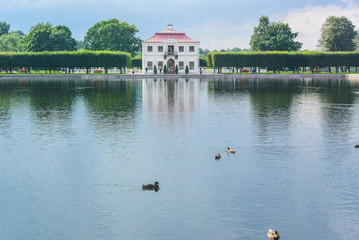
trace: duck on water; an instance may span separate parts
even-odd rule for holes
[[[231,149],[228,147],[226,149],[227,153],[235,153],[235,150]]]
[[[271,240],[279,240],[280,238],[280,234],[275,230],[269,229],[268,234],[267,232],[267,237]]]
[[[159,184],[157,181],[153,184],[143,184],[142,186],[142,190],[155,190],[157,192],[159,189]]]

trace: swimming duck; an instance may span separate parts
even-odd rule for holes
[[[229,153],[235,153],[235,150],[231,149],[228,147],[227,146],[226,151]]]
[[[142,186],[142,190],[155,190],[157,192],[159,189],[159,184],[157,181],[153,184],[143,184]]]
[[[353,147],[358,148],[359,148],[359,144],[358,144]]]
[[[220,153],[219,153],[215,156],[215,160],[219,160],[221,157]]]
[[[271,240],[279,240],[280,238],[280,234],[275,230],[269,229],[268,233],[267,234],[268,238]]]
[[[297,105],[302,104],[302,102],[298,101],[297,100]]]

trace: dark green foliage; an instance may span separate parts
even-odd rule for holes
[[[165,63],[164,67],[163,72],[164,70],[164,74],[167,74],[167,65]]]
[[[188,74],[189,73],[189,69],[187,64],[185,68],[185,73]]]
[[[9,33],[10,25],[11,24],[7,24],[5,21],[1,21],[0,24],[0,36],[4,34],[8,34]]]
[[[213,58],[214,53],[209,53],[207,56],[207,66],[210,67],[214,67]]]
[[[259,67],[273,69],[278,69],[286,67],[292,70],[296,69],[299,67],[308,67],[312,68],[325,67],[356,67],[359,63],[359,52],[325,52],[310,51],[306,52],[250,52],[228,53],[212,53],[208,55],[208,63],[210,67],[233,67],[237,68],[250,67]]]
[[[201,67],[207,67],[207,60],[204,58],[200,58],[199,61],[200,64],[198,65]]]
[[[23,38],[24,51],[31,52],[56,51],[72,51],[76,50],[76,42],[74,38],[72,38],[72,34],[69,28],[63,25],[59,25],[54,27],[49,23],[43,24],[45,23],[39,23],[30,29],[30,33]]]
[[[262,16],[259,20],[259,25],[253,29],[254,31],[251,37],[250,44],[253,51],[296,51],[300,49],[302,45],[302,43],[293,40],[298,36],[298,32],[294,32],[294,34],[288,24],[280,22],[270,22],[268,17]]]
[[[130,54],[122,52],[98,51],[87,51],[70,52],[26,52],[16,53],[12,52],[6,53],[0,53],[0,67],[6,69],[10,69],[14,67],[37,68],[53,69],[62,68],[73,68],[78,67],[82,68],[99,67],[104,67],[105,69],[112,67],[122,68],[131,66],[131,58]]]
[[[77,40],[76,41],[76,50],[81,50],[85,49],[84,42],[85,41]]]
[[[133,58],[132,61],[132,67],[142,68],[142,57],[138,57],[140,58]]]
[[[157,75],[157,69],[156,65],[154,65],[154,71],[153,69],[155,75],[156,73]]]
[[[89,28],[84,39],[85,49],[92,50],[124,51],[130,53],[134,56],[138,52],[141,50],[141,39],[135,36],[138,31],[135,25],[130,25],[126,22],[122,22],[117,19],[113,18],[106,21],[97,22],[93,26]]]
[[[51,29],[50,40],[50,41],[52,45],[52,51],[75,51],[76,49],[76,45],[77,45],[76,41],[73,37],[72,39],[72,34],[71,30],[67,27],[63,25],[58,25]]]
[[[357,34],[355,27],[350,20],[345,17],[339,17],[331,16],[326,19],[321,29],[321,35],[318,41],[318,46],[321,50],[326,51],[353,51],[356,49],[355,38]]]
[[[175,69],[175,73],[178,74],[178,69],[179,71],[178,66],[176,63]]]

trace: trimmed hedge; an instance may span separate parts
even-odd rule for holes
[[[207,60],[204,58],[200,58],[199,61],[199,66],[202,67],[207,67]]]
[[[131,67],[131,54],[123,52],[99,51],[93,51],[81,50],[83,51],[69,52],[65,51],[61,52],[0,52],[0,67],[11,71],[12,68],[17,67],[29,69],[32,68],[38,68],[51,70],[61,68],[68,68],[72,69],[77,67],[81,68],[100,67],[104,67],[106,73],[108,68],[113,67],[123,68],[127,67]]]
[[[278,52],[274,51],[272,52],[253,52],[221,53],[223,52],[210,53],[207,58],[208,66],[217,68],[226,67],[234,67],[238,69],[245,67],[266,67],[270,69],[279,69],[287,66],[289,69],[294,70],[300,67],[309,67],[312,69],[320,67],[338,67],[359,67],[359,52],[319,52],[315,51],[299,52]]]
[[[138,58],[133,58],[132,61],[132,67],[142,68],[142,58],[140,57],[136,57]]]

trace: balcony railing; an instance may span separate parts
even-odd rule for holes
[[[167,51],[163,53],[165,54],[164,55],[172,56],[177,55],[178,55],[178,52],[176,51],[168,51],[170,52]]]
[[[178,52],[176,51],[165,51],[164,54],[164,59],[167,59],[168,56],[175,56],[175,59],[178,59]]]

